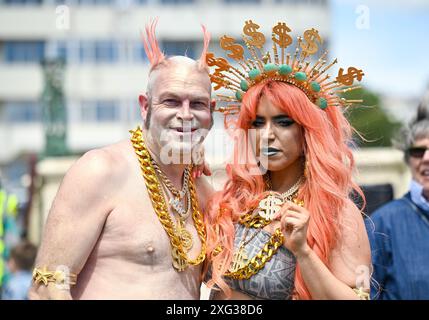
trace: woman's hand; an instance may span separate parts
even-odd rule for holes
[[[307,243],[307,231],[309,222],[310,214],[306,209],[292,202],[287,201],[284,205],[281,211],[281,215],[280,222],[281,230],[285,238],[284,241],[284,246],[290,251],[297,257],[301,255],[308,254],[311,249],[310,248]]]
[[[204,148],[202,144],[198,144],[200,145],[194,146],[195,150],[192,151],[192,163],[194,164],[192,168],[192,176],[194,179],[199,178],[203,173],[207,176],[211,176],[211,171],[209,167],[209,166],[205,160],[205,153]]]

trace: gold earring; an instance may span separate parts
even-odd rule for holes
[[[309,168],[310,164],[308,159],[306,159],[304,163],[304,176],[305,178],[309,178]]]

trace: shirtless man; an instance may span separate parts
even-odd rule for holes
[[[136,153],[129,139],[103,148],[89,151],[77,161],[67,173],[60,187],[49,214],[42,242],[35,265],[40,270],[54,271],[59,267],[64,266],[77,276],[77,283],[69,289],[52,282],[45,283],[38,281],[32,285],[29,295],[31,299],[200,299],[201,265],[190,265],[180,272],[173,267],[172,250],[169,236],[164,229],[152,205]],[[182,56],[165,58],[159,49],[154,33],[155,22],[147,29],[146,51],[152,66],[149,76],[147,93],[139,97],[144,125],[142,134],[149,153],[176,189],[181,190],[186,164],[164,164],[160,158],[165,142],[160,138],[164,133],[181,147],[182,157],[189,149],[184,139],[183,127],[185,122],[190,123],[192,129],[209,129],[212,124],[211,109],[215,107],[211,98],[211,86],[208,72],[205,67],[205,58],[209,37],[204,29],[205,45],[199,62]],[[201,251],[201,242],[191,215],[183,222],[192,237],[193,246],[186,254],[193,260]],[[200,210],[203,211],[212,188],[202,177],[195,182]],[[177,214],[169,206],[169,213],[173,221],[177,221]],[[165,193],[164,200],[168,204],[171,194]],[[186,134],[193,136],[194,132]]]

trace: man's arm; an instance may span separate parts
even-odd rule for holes
[[[35,265],[39,268],[45,267],[51,271],[55,271],[57,267],[63,266],[69,269],[71,273],[79,274],[98,239],[106,219],[113,208],[112,190],[115,183],[114,165],[110,154],[102,150],[94,150],[87,153],[76,162],[66,174],[55,198],[48,216],[42,242],[39,250]],[[70,291],[61,288],[51,281],[48,286],[33,283],[29,293],[29,299],[71,299]]]

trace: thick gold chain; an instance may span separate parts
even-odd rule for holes
[[[263,228],[271,223],[272,221],[264,218],[257,214],[255,216],[254,211],[257,207],[253,207],[246,213],[240,216],[239,221],[239,223],[247,227],[248,228]],[[295,193],[290,196],[287,200],[293,202],[298,205],[303,206],[303,201],[298,201],[296,197],[297,191]]]
[[[172,249],[173,267],[179,271],[184,271],[188,265],[198,265],[205,260],[206,252],[206,233],[202,215],[199,209],[194,183],[190,178],[189,189],[191,196],[192,215],[195,226],[201,242],[201,251],[197,258],[193,260],[188,258],[184,250],[182,242],[175,226],[168,211],[161,187],[160,183],[151,162],[151,157],[144,143],[141,128],[138,127],[134,130],[130,130],[131,135],[131,141],[139,161],[142,173],[153,208],[169,238]]]
[[[278,227],[270,239],[258,253],[247,263],[242,267],[234,272],[228,271],[225,274],[225,276],[235,279],[248,279],[260,271],[278,250],[278,249],[283,243],[284,238],[283,234]]]
[[[231,271],[226,272],[225,275],[234,279],[248,279],[255,274],[260,271],[278,250],[279,247],[283,244],[284,236],[280,229],[277,228],[271,238],[257,254],[247,263],[244,266],[233,272]],[[251,228],[262,229],[273,221],[264,218],[259,215],[252,215],[256,207],[253,207],[245,214],[239,217],[239,223],[243,225],[247,228]],[[285,199],[282,201],[291,201],[303,207],[303,201],[298,201],[296,197],[298,190],[294,185],[293,191],[285,195]],[[267,186],[271,187],[269,176],[268,179],[264,177]],[[299,187],[300,182],[295,185]]]

